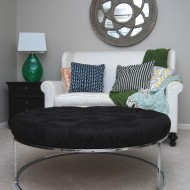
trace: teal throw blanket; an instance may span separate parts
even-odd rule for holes
[[[148,110],[154,110],[168,115],[169,113],[169,107],[165,94],[165,89],[170,82],[173,81],[177,81],[181,82],[181,78],[177,75],[175,76],[171,76],[165,79],[163,83],[162,83],[160,87],[150,90],[151,89],[142,90],[130,96],[127,101],[126,105],[129,107],[133,107],[140,108]]]

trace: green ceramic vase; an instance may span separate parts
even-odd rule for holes
[[[41,64],[39,60],[35,54],[30,54],[26,60],[23,66],[22,71],[23,76],[26,81],[31,82],[35,82],[40,81],[41,78],[43,73],[43,69]]]

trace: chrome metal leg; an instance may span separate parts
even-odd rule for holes
[[[13,143],[14,155],[14,176],[16,179],[17,173],[17,156],[16,143],[15,139],[13,139]]]
[[[16,189],[20,190],[20,189],[23,190],[20,188],[19,188],[18,183],[17,168],[17,142],[14,138],[13,140],[13,144],[14,154],[14,181]]]
[[[159,141],[158,146],[158,156],[157,171],[157,190],[160,190],[161,186],[161,144]]]

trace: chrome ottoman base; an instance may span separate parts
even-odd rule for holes
[[[60,149],[56,148],[44,147],[33,145],[26,144],[33,147],[47,149],[53,149],[62,151],[64,153],[56,154],[55,154],[39,158],[32,161],[23,166],[18,170],[17,167],[17,142],[15,139],[13,140],[14,154],[14,161],[15,181],[15,186],[17,190],[23,190],[19,182],[19,179],[23,171],[24,171],[31,166],[37,163],[41,162],[45,160],[52,159],[58,157],[65,156],[69,156],[79,154],[86,154],[90,153],[99,154],[109,154],[115,156],[120,156],[135,159],[150,165],[156,169],[157,171],[157,183],[156,190],[162,190],[164,187],[166,183],[164,172],[161,168],[161,149],[162,141],[163,141],[168,137],[165,137],[165,138],[157,142],[152,143],[141,146],[129,147],[124,148],[108,149]],[[121,152],[125,151],[139,148],[151,145],[154,145],[152,144],[157,144],[158,150],[157,160],[157,164],[155,164],[149,161],[142,158],[137,157],[120,153]],[[25,144],[25,143],[23,143],[21,144]]]

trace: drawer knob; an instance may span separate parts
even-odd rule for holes
[[[23,89],[28,90],[28,86],[24,86],[26,87]]]
[[[25,102],[26,105],[29,105],[27,104],[29,103],[27,99]]]

